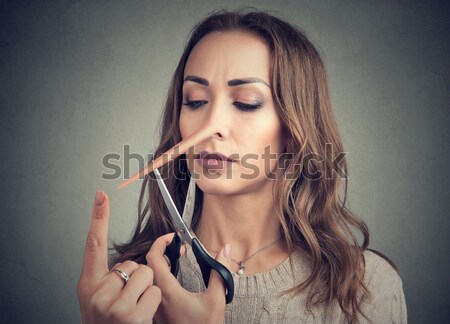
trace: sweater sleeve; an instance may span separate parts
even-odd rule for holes
[[[364,313],[373,324],[382,323],[389,323],[402,324],[407,323],[407,312],[405,298],[403,288],[402,281],[398,273],[386,260],[372,252],[366,251],[365,255],[366,259],[366,284],[371,294],[370,298],[364,299],[361,305]]]

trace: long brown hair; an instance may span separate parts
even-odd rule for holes
[[[264,40],[271,53],[271,80],[273,100],[288,136],[286,150],[280,159],[274,189],[274,205],[281,224],[282,235],[290,251],[300,250],[310,259],[311,273],[305,282],[293,288],[288,292],[297,293],[311,287],[309,302],[313,304],[337,302],[349,321],[356,322],[359,315],[365,316],[362,312],[359,302],[363,296],[370,296],[364,281],[365,265],[363,253],[369,243],[369,234],[366,225],[354,216],[347,207],[347,166],[345,158],[337,160],[329,156],[330,147],[336,152],[344,152],[339,133],[331,107],[325,68],[319,53],[300,28],[264,12],[254,11],[239,11],[231,12],[222,10],[209,15],[192,30],[171,82],[162,119],[161,140],[154,157],[161,155],[180,141],[179,119],[182,100],[182,87],[184,70],[189,54],[202,37],[214,31],[240,30],[257,36]],[[139,199],[137,224],[131,239],[128,243],[113,245],[117,253],[112,259],[111,264],[131,259],[145,264],[145,256],[154,241],[160,236],[174,230],[157,186],[149,174],[144,180]],[[163,168],[162,173],[178,208],[182,210],[189,180],[185,158],[183,155]],[[202,192],[198,189],[192,224],[194,228],[201,214],[202,202]],[[362,242],[358,242],[355,231],[362,233]]]

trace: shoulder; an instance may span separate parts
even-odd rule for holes
[[[365,267],[366,267],[365,274],[365,281],[366,285],[375,286],[394,282],[401,285],[401,279],[398,272],[390,261],[377,253],[371,250],[364,251]]]
[[[366,271],[364,281],[371,295],[362,299],[362,306],[365,314],[375,323],[379,323],[387,321],[394,323],[406,323],[407,319],[406,314],[406,306],[402,280],[398,272],[389,261],[376,253],[367,249],[364,253]]]

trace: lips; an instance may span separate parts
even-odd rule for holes
[[[198,158],[196,160],[204,169],[211,170],[223,169],[228,165],[234,162],[236,162],[236,160],[232,159],[221,153],[217,152],[212,152],[212,153],[205,151],[203,151],[198,154]]]

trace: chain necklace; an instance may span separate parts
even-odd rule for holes
[[[244,275],[245,266],[244,263],[248,261],[257,254],[268,248],[272,246],[281,240],[281,237],[276,240],[252,253],[252,254],[242,260],[236,260],[232,258],[230,259],[239,266],[239,270],[237,272],[238,275],[240,276]],[[220,251],[215,251],[210,249],[206,247],[206,249],[210,252],[214,253],[218,253]]]

